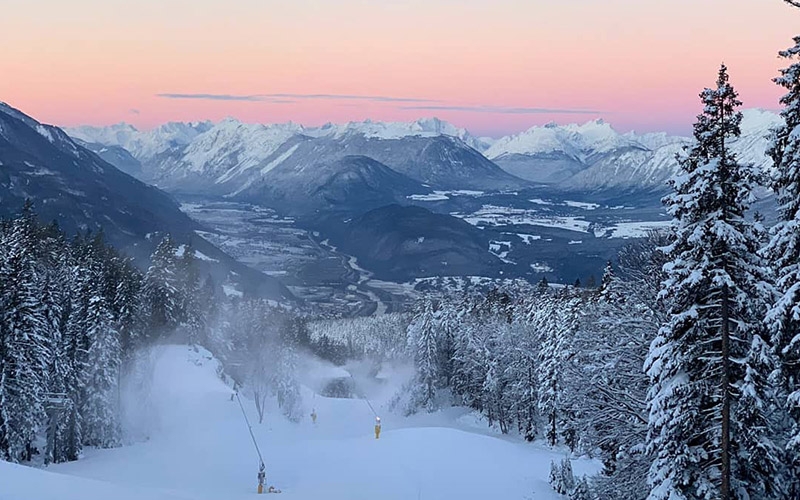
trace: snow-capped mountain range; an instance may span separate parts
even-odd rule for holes
[[[150,131],[139,131],[127,123],[105,127],[76,127],[68,132],[100,155],[111,153],[103,148],[118,147],[126,149],[142,165],[139,169],[126,165],[127,171],[160,187],[171,191],[257,198],[254,186],[281,183],[272,170],[296,177],[301,174],[311,183],[314,172],[329,172],[312,167],[325,163],[344,165],[340,160],[347,156],[366,156],[419,183],[436,188],[477,188],[498,189],[522,187],[525,182],[510,175],[481,155],[476,148],[487,149],[487,141],[472,136],[467,131],[437,119],[423,119],[408,123],[354,122],[339,125],[327,124],[320,127],[306,127],[292,123],[267,125],[243,123],[232,118],[216,123],[169,123]],[[420,194],[426,192],[427,187],[420,187]]]
[[[122,147],[142,165],[139,173],[127,162],[126,171],[167,190],[255,198],[260,194],[253,187],[285,182],[276,178],[282,171],[312,176],[306,169],[318,164],[339,162],[346,156],[366,156],[427,187],[452,189],[467,188],[491,190],[524,186],[526,181],[567,190],[592,190],[608,188],[661,188],[677,167],[675,157],[691,142],[689,138],[659,133],[619,133],[607,122],[596,120],[581,124],[535,126],[521,133],[496,139],[474,137],[466,130],[435,118],[393,123],[369,121],[308,127],[293,123],[263,125],[244,123],[231,118],[218,122],[168,123],[149,131],[140,131],[126,123],[103,127],[86,126],[68,129],[68,133],[111,162],[121,153],[103,148]],[[769,163],[765,155],[770,130],[780,122],[778,114],[758,109],[744,110],[741,138],[734,147],[742,161],[768,167]]]
[[[691,144],[691,138],[658,133],[638,134],[632,132],[621,135],[601,119],[581,124],[560,126],[553,124],[533,127],[522,133],[497,139],[483,154],[512,174],[539,183],[556,184],[565,189],[578,190],[617,187],[659,187],[674,173],[677,166],[675,156],[681,153],[684,147]],[[768,146],[770,130],[781,122],[777,114],[759,109],[743,110],[742,136],[733,146],[741,161],[768,168],[770,164],[765,152]]]

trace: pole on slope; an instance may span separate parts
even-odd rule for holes
[[[245,410],[240,398],[238,391],[234,393],[237,400],[246,423],[259,459],[259,471],[257,477],[258,481],[258,485],[257,489],[259,495],[264,492],[265,478],[266,480],[265,466],[262,455],[261,453]],[[270,487],[268,492],[277,492],[280,490],[275,490],[274,487]]]
[[[374,429],[375,435],[375,439],[379,439],[380,434],[381,430],[381,420],[379,416],[372,405],[369,399],[366,395],[366,393],[362,393],[362,399],[364,400],[375,417],[375,424]],[[350,377],[353,382],[353,387],[355,390],[356,386],[355,379],[351,372]]]

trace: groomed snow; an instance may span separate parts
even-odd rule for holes
[[[533,498],[539,500],[561,499],[547,484],[550,462],[565,457],[564,452],[526,443],[518,437],[494,434],[469,411],[458,408],[406,418],[388,413],[385,408],[389,396],[394,393],[396,370],[388,370],[389,384],[359,382],[359,390],[368,394],[383,418],[383,430],[380,440],[373,438],[373,414],[363,399],[325,399],[304,388],[305,418],[298,424],[289,423],[270,406],[264,424],[258,424],[250,400],[244,401],[267,466],[267,482],[280,488],[284,499],[368,500]],[[4,500],[101,500],[243,499],[254,497],[258,462],[237,402],[230,400],[231,389],[217,376],[217,364],[206,351],[193,352],[186,346],[161,346],[154,355],[155,375],[150,397],[136,401],[149,428],[148,441],[112,450],[88,450],[81,461],[56,465],[42,471],[0,462],[0,497]],[[342,368],[326,368],[318,363],[305,367],[309,377],[344,375]],[[577,474],[596,473],[599,464],[586,460],[572,461]],[[312,425],[308,416],[313,406],[318,415],[317,425]]]

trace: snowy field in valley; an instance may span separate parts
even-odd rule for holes
[[[560,498],[547,484],[550,462],[565,457],[563,452],[524,442],[518,437],[494,434],[468,411],[454,408],[438,413],[405,418],[386,411],[395,384],[360,383],[360,388],[383,418],[383,431],[379,441],[373,437],[373,413],[363,399],[325,399],[304,387],[305,418],[298,424],[290,423],[270,407],[264,423],[259,424],[251,400],[243,400],[267,466],[267,483],[283,490],[280,498],[293,499],[555,499]],[[0,499],[5,500],[106,500],[243,499],[255,496],[258,461],[238,404],[231,400],[231,389],[217,376],[217,363],[204,351],[197,353],[184,346],[166,346],[156,350],[151,397],[136,401],[136,421],[150,439],[121,448],[106,450],[86,449],[83,459],[41,470],[0,462]],[[316,363],[306,369],[306,382],[312,386],[326,377],[346,375],[343,369]],[[600,464],[586,460],[573,460],[576,475],[596,472]],[[308,417],[313,405],[319,417],[315,426]]]

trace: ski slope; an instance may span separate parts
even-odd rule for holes
[[[380,441],[373,438],[374,415],[364,400],[324,398],[304,390],[305,418],[298,424],[290,423],[271,407],[264,423],[259,424],[251,401],[243,400],[267,466],[267,483],[282,490],[281,499],[382,499],[559,499],[547,483],[550,461],[563,458],[563,453],[523,442],[519,438],[493,434],[469,412],[460,408],[407,418],[383,412],[393,389],[365,383],[358,388],[369,397],[384,421]],[[0,462],[0,500],[107,500],[241,499],[254,498],[258,460],[238,404],[230,399],[231,390],[217,375],[217,363],[204,351],[197,353],[184,346],[167,346],[158,349],[151,397],[135,401],[137,423],[150,435],[146,441],[112,450],[87,450],[81,460],[40,470]],[[597,472],[598,463],[586,460],[574,460],[575,475]],[[326,376],[321,365],[306,368],[306,382],[313,386],[313,378]],[[308,415],[313,405],[319,417],[315,426]],[[341,375],[343,370],[329,366],[328,375]]]

